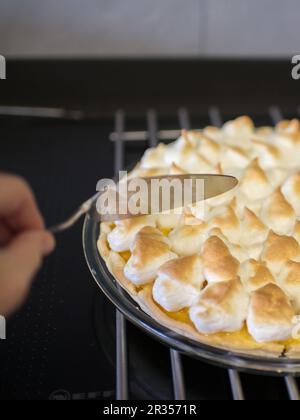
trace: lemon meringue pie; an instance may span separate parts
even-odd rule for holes
[[[113,275],[145,312],[167,327],[183,335],[203,343],[239,352],[275,356],[300,357],[300,339],[294,337],[293,330],[300,313],[300,124],[298,120],[282,121],[274,127],[262,127],[256,128],[249,117],[244,116],[225,123],[221,128],[209,126],[200,131],[183,131],[179,139],[169,145],[159,144],[156,148],[148,149],[130,176],[150,176],[154,174],[219,173],[237,176],[239,185],[232,191],[206,201],[203,212],[192,206],[183,210],[182,214],[143,216],[114,223],[102,223],[98,246],[99,252]]]

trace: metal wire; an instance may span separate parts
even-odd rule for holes
[[[190,130],[191,126],[189,114],[188,110],[184,107],[183,107],[178,110],[178,117],[181,130],[182,129]]]
[[[147,122],[149,137],[149,146],[152,148],[156,146],[157,144],[157,118],[156,111],[154,110],[149,110],[147,113]]]
[[[117,310],[116,313],[116,368],[117,372],[116,377],[116,400],[128,400],[128,370],[127,347],[127,334],[126,321],[123,315]]]
[[[222,123],[222,119],[220,111],[218,107],[214,106],[213,106],[209,108],[209,117],[212,124],[213,125],[219,127],[221,127],[223,122]]]
[[[127,346],[126,321],[123,315],[116,309],[116,400],[128,400],[128,369]],[[115,113],[115,129],[118,136],[115,146],[115,168],[114,166],[115,177],[124,167],[124,143],[123,139],[124,125],[124,112],[120,110]]]
[[[244,400],[244,394],[241,382],[239,373],[236,370],[230,369],[228,371],[233,397],[234,400],[239,401]]]
[[[124,166],[124,122],[125,118],[124,117],[124,113],[122,110],[118,110],[115,115],[115,124],[116,140],[114,150],[115,150],[114,163],[114,168],[115,176],[118,176],[119,171],[123,170]]]
[[[174,397],[175,400],[184,400],[186,399],[185,390],[184,378],[182,365],[181,356],[176,350],[172,349],[170,351],[171,362],[172,374],[173,385]]]
[[[269,114],[271,119],[273,123],[273,124],[277,124],[279,121],[283,119],[283,117],[282,112],[281,112],[279,107],[274,105],[269,108]]]
[[[285,382],[287,387],[288,393],[290,400],[295,401],[299,401],[300,398],[299,391],[297,383],[295,379],[292,375],[287,375],[285,378]]]
[[[123,137],[124,141],[147,141],[149,136],[149,132],[144,130],[139,130],[141,131],[128,131],[124,132]],[[157,133],[157,139],[163,141],[173,140],[179,136],[181,132],[181,131],[177,129],[174,129],[170,130],[158,130]],[[116,132],[114,131],[109,135],[109,139],[114,142],[117,141],[118,136]]]

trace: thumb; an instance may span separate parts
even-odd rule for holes
[[[55,243],[54,239],[51,234],[45,231],[28,231],[20,234],[13,239],[8,246],[0,251],[0,312],[6,314],[10,312],[23,301],[29,289],[33,277],[39,268],[43,257],[48,254],[54,249]]]

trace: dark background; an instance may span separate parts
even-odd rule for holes
[[[178,106],[186,105],[194,114],[205,113],[209,105],[218,105],[225,114],[246,113],[262,113],[271,104],[279,104],[286,113],[293,114],[299,104],[298,96],[300,83],[291,78],[292,65],[290,59],[282,60],[199,60],[185,59],[177,60],[116,60],[38,60],[7,60],[7,80],[1,82],[1,93],[0,102],[8,104],[26,104],[60,106],[91,109],[102,117],[110,118],[118,107],[124,107],[130,116],[142,117],[146,108],[155,107],[165,116],[172,116]]]

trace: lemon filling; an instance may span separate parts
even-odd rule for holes
[[[224,339],[230,337],[234,341],[242,341],[250,346],[256,345],[258,347],[260,346],[252,337],[249,333],[245,321],[244,327],[240,331],[232,332],[223,332],[212,334],[210,336],[217,337]],[[169,317],[177,321],[193,326],[193,324],[189,316],[189,308],[185,308],[179,311],[173,312],[167,311],[159,305],[157,304],[161,311]],[[279,342],[273,342],[275,343],[283,345],[287,348],[291,346],[300,344],[300,339],[289,338],[291,339]],[[118,254],[124,259],[125,263],[128,261],[131,255],[131,251],[125,251]],[[136,288],[138,292],[142,290],[150,287],[148,284],[144,286],[140,286]],[[166,236],[168,236],[170,229],[159,230]]]

